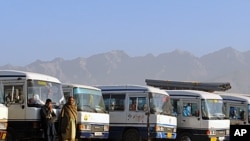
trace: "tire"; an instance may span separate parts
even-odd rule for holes
[[[127,129],[123,135],[122,141],[142,141],[142,139],[139,133],[136,129],[128,129],[128,131]]]
[[[188,133],[182,133],[179,137],[177,137],[177,141],[192,141],[192,137],[191,137],[191,134]],[[178,135],[177,135],[178,136]]]

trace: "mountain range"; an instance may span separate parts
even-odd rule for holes
[[[228,92],[245,93],[250,94],[250,51],[241,52],[231,47],[227,47],[199,57],[194,56],[192,53],[186,51],[176,50],[172,52],[162,53],[156,56],[149,54],[142,56],[131,57],[121,50],[114,50],[106,53],[96,54],[86,58],[80,57],[70,60],[66,60],[62,58],[56,58],[50,61],[45,61],[37,60],[25,66],[12,66],[11,64],[0,66],[0,69],[8,69],[21,70],[47,74],[59,78],[62,82],[73,83],[88,85],[120,84],[127,84],[146,85],[145,79],[150,79],[180,81],[205,82],[229,82],[232,87]]]

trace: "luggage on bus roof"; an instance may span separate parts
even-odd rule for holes
[[[229,82],[200,82],[182,81],[176,81],[164,80],[160,80],[146,79],[145,81],[147,85],[157,87],[162,89],[171,90],[183,89],[194,90],[198,90],[210,92],[219,91],[225,91],[231,89],[231,86]]]

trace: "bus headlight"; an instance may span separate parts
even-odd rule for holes
[[[82,130],[91,130],[91,125],[87,124],[79,124],[79,129]]]
[[[164,127],[160,126],[155,126],[155,130],[156,132],[163,131],[164,131]]]
[[[226,135],[229,135],[230,134],[230,130],[228,128],[226,131]]]
[[[173,130],[173,131],[175,134],[177,130],[176,129],[175,127]]]
[[[206,134],[209,135],[216,135],[216,131],[214,130],[207,130]]]
[[[0,129],[7,129],[7,123],[0,123]]]
[[[109,126],[108,125],[104,125],[104,131],[109,131]]]

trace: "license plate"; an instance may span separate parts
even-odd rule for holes
[[[97,136],[102,136],[102,132],[95,132],[94,135]]]
[[[212,137],[211,136],[210,141],[217,141],[217,138],[216,137]]]
[[[172,138],[172,133],[167,133],[167,138]]]

